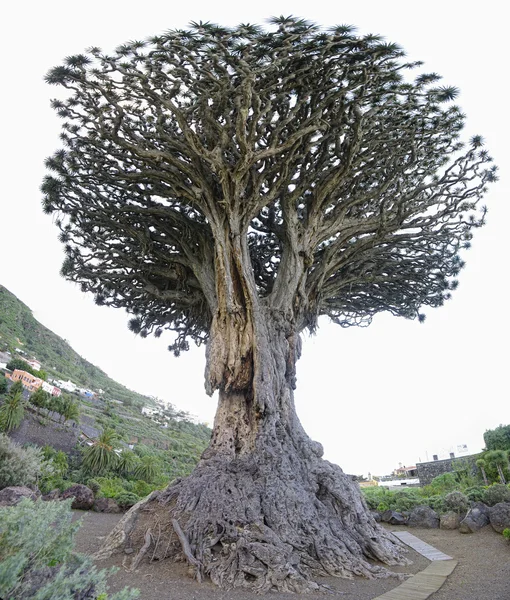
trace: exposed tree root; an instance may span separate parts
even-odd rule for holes
[[[374,521],[366,509],[357,485],[337,467],[314,455],[289,470],[284,456],[278,469],[270,469],[248,457],[225,461],[218,457],[202,461],[190,477],[174,482],[165,490],[134,506],[111,532],[97,557],[105,557],[128,548],[141,548],[130,566],[135,569],[150,549],[155,560],[171,557],[177,560],[186,560],[195,568],[197,577],[206,576],[223,588],[242,587],[263,593],[272,590],[291,592],[315,591],[321,587],[311,579],[325,575],[349,578],[362,575],[367,578],[397,576],[373,561],[391,565],[407,563],[400,543]],[[150,534],[150,528],[157,521],[159,525],[158,541]]]

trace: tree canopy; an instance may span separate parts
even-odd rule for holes
[[[456,88],[440,86],[437,73],[411,74],[422,63],[406,61],[402,48],[376,35],[357,35],[351,26],[338,26],[325,30],[300,18],[275,18],[269,31],[247,23],[230,29],[207,23],[193,23],[188,30],[172,30],[145,41],[131,41],[108,54],[95,47],[82,54],[71,56],[47,74],[46,81],[67,90],[52,105],[64,121],[61,137],[64,147],[45,162],[51,173],[43,183],[45,212],[56,214],[67,256],[61,273],[95,295],[97,303],[124,308],[134,315],[129,327],[145,336],[168,329],[176,333],[174,352],[187,349],[190,338],[199,344],[207,338],[219,300],[217,277],[232,267],[217,260],[225,245],[237,243],[250,262],[252,283],[261,304],[291,317],[295,331],[314,330],[322,314],[342,326],[367,325],[375,314],[384,310],[399,316],[422,319],[421,307],[441,305],[450,295],[463,264],[459,251],[469,246],[473,230],[484,223],[485,210],[478,205],[496,171],[479,135],[465,145],[460,138],[465,116],[451,101],[457,96]],[[229,293],[241,284],[230,272]]]

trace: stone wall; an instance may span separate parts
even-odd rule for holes
[[[68,453],[75,447],[81,430],[76,426],[72,424],[58,424],[46,418],[47,425],[40,424],[38,417],[26,410],[24,418],[19,428],[9,433],[9,437],[20,445],[28,443],[40,446],[51,445],[57,450],[61,450]]]
[[[480,456],[480,454],[445,459],[423,463],[417,463],[416,467],[417,467],[418,476],[421,485],[428,485],[436,477],[445,473],[449,473],[454,472],[464,465],[474,476],[477,472],[476,461]]]

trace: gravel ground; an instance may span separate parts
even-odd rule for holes
[[[461,534],[457,531],[431,530],[390,526],[389,531],[404,530],[408,531],[459,561],[458,566],[440,590],[432,596],[432,600],[510,600],[510,547],[501,535],[496,534],[490,526],[475,534]],[[127,572],[122,566],[120,557],[99,562],[98,567],[103,568],[115,565],[121,568],[109,578],[111,592],[116,591],[125,586],[138,587],[141,600],[260,600],[260,596],[244,591],[223,591],[208,583],[199,584],[189,576],[187,564],[165,561],[144,564],[134,573]],[[90,555],[96,552],[105,536],[115,525],[122,515],[75,511],[77,518],[83,517],[83,524],[76,536],[76,550]],[[351,580],[327,578],[320,581],[332,587],[333,598],[345,598],[351,600],[370,600],[399,585],[398,579],[368,580],[358,578]],[[413,561],[412,565],[402,568],[393,568],[396,572],[412,574],[421,571],[428,565],[430,561],[410,549],[407,556]],[[270,593],[270,600],[296,600],[296,594]],[[306,600],[324,600],[325,594],[307,594]]]

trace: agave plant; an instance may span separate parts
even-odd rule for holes
[[[118,437],[116,432],[110,428],[104,430],[98,438],[93,440],[93,444],[84,451],[83,466],[86,471],[97,474],[106,472],[115,469],[119,460],[118,456],[116,452]]]

